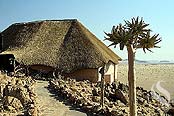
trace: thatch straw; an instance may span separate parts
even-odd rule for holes
[[[14,54],[18,62],[22,62],[27,65],[40,64],[54,67],[62,70],[65,72],[70,72],[74,70],[86,68],[97,68],[101,66],[106,62],[111,61],[117,64],[121,58],[118,56],[99,40],[77,20],[51,20],[49,21],[41,21],[25,23],[20,23],[14,24],[2,32],[3,36],[3,53],[9,53]]]

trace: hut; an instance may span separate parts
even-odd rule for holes
[[[109,82],[113,81],[117,76],[117,67],[118,61],[122,59],[112,51],[93,34],[86,28],[76,19],[67,19],[65,20],[50,20],[38,21],[23,23],[17,23],[13,24],[3,31],[1,34],[3,38],[1,38],[2,44],[2,54],[13,54],[18,62],[30,66],[34,69],[45,71],[50,71],[56,69],[66,76],[67,76],[81,80],[87,79],[93,82],[97,82],[100,76],[99,71],[100,67],[109,62],[110,66],[109,70],[106,73],[106,77]]]

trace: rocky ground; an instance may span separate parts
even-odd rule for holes
[[[84,116],[88,115],[89,116],[95,115],[96,116],[100,115],[109,116],[129,116],[128,97],[128,86],[126,85],[127,81],[127,65],[120,65],[118,71],[118,80],[124,83],[117,82],[110,84],[105,84],[105,89],[104,108],[102,109],[100,105],[100,83],[92,83],[88,81],[80,81],[78,82],[73,79],[64,78],[60,76],[61,78],[49,81],[36,81],[30,77],[11,77],[4,75],[0,75],[0,116],[20,116],[24,115],[39,116]],[[167,116],[167,112],[170,116],[174,116],[174,103],[169,103],[166,98],[154,91],[150,91],[153,84],[162,79],[167,83],[162,83],[162,87],[166,88],[169,92],[173,99],[173,85],[174,65],[136,65],[137,85],[142,87],[137,87],[137,102],[138,116]],[[40,76],[36,75],[34,79],[51,80]]]
[[[63,99],[57,99],[55,95],[51,93],[50,92],[47,88],[48,86],[48,81],[38,80],[34,80],[33,78],[24,76],[20,77],[8,76],[5,74],[0,74],[0,116],[49,116],[86,116],[86,113],[81,112],[75,109],[71,106],[66,103],[63,102]]]
[[[49,82],[49,88],[58,96],[68,100],[69,104],[70,102],[73,107],[79,108],[85,112],[89,115],[93,115],[116,116],[128,116],[129,112],[128,103],[128,86],[124,84],[120,83],[106,84],[105,89],[105,96],[104,100],[105,104],[103,110],[100,106],[100,83],[93,84],[88,81],[84,81],[76,82],[75,80],[71,79],[56,79]],[[167,106],[159,101],[153,98],[154,97],[152,92],[150,91],[145,90],[141,87],[137,87],[137,102],[138,116],[164,116],[167,111],[169,110]],[[166,101],[166,99],[162,97],[161,98],[160,100]]]
[[[36,99],[35,100],[36,95],[34,91],[34,87],[35,81],[30,77],[11,77],[4,74],[2,75],[0,75],[0,111],[0,115],[11,116],[21,115],[25,115],[30,116],[28,115],[37,116],[37,112]]]

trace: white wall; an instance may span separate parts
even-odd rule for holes
[[[110,62],[107,64],[109,67],[107,71],[106,73],[105,71],[105,75],[110,75],[111,77],[111,84],[114,80],[114,63]],[[115,79],[117,79],[117,65],[115,65]],[[101,81],[101,75],[102,74],[98,73],[99,74],[98,78],[99,77],[98,81]],[[97,70],[99,71],[101,68],[101,67]]]

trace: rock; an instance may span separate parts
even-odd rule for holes
[[[30,110],[28,106],[31,103],[35,103],[34,92],[33,90],[34,86],[32,79],[28,77],[19,78],[13,77],[4,77],[3,80],[7,80],[6,79],[9,81],[0,81],[0,86],[1,92],[0,90],[2,97],[1,95],[0,101],[0,110],[2,111],[1,109],[4,109],[10,112],[7,112],[7,116],[10,113],[17,113],[17,112],[22,110],[26,111]],[[34,107],[34,108],[38,109],[35,107]],[[33,109],[32,107],[31,109]],[[32,116],[34,116],[33,114]]]
[[[94,106],[93,107],[93,113],[97,113],[100,109],[101,108],[100,105],[96,105]]]
[[[146,101],[144,104],[145,107],[150,107],[150,106]]]
[[[105,97],[104,98],[104,102],[105,104],[109,104],[109,100]]]
[[[74,104],[75,103],[75,99],[76,99],[74,95],[72,93],[69,98],[70,103]]]
[[[79,97],[76,101],[77,108],[78,107],[82,107],[83,106],[82,101]]]
[[[109,102],[108,107],[113,108],[114,104],[113,102]]]
[[[15,108],[11,106],[7,106],[7,109],[5,109],[11,112],[16,113],[16,112]]]
[[[143,105],[145,101],[143,98],[137,98],[138,103],[141,105]]]
[[[111,85],[112,90],[113,89],[117,89],[117,86],[115,82],[114,81]]]
[[[106,114],[106,110],[101,108],[100,110],[99,108],[99,112],[98,110],[97,115],[100,115],[98,116],[102,115],[106,116],[107,112]]]
[[[109,93],[109,99],[110,99],[115,102],[117,101],[117,98],[116,98],[114,93]]]
[[[174,115],[174,108],[170,108],[167,112],[167,114],[170,114],[172,116]]]
[[[105,110],[105,115],[107,116],[111,116],[111,114],[112,108],[111,108],[107,106],[105,106],[106,112]]]
[[[37,108],[33,105],[35,104],[31,104],[29,110],[27,112],[28,115],[31,116],[38,116]]]
[[[97,88],[93,88],[92,92],[93,96],[99,96],[99,93]]]
[[[104,97],[105,97],[109,98],[109,94],[112,92],[110,91],[111,92],[107,91],[104,91]]]
[[[128,86],[122,83],[119,83],[118,88],[119,89],[122,91],[126,91],[127,93],[128,89]]]
[[[76,105],[76,107],[83,109],[83,111],[90,113],[93,115],[116,116],[127,116],[128,114],[128,106],[127,108],[128,100],[128,86],[121,83],[118,84],[118,88],[116,83],[108,84],[105,85],[104,107],[105,108],[101,109],[100,104],[100,82],[96,83],[92,83],[87,81],[82,81],[78,82],[74,80],[66,78],[68,79],[64,80],[56,80],[55,83],[62,83],[60,84],[55,84],[53,90],[56,90],[56,94],[63,94],[64,98],[69,100],[69,101],[73,106]],[[160,101],[155,100],[147,90],[145,90],[141,87],[137,87],[137,104],[138,108],[137,112],[139,113],[138,116],[142,116],[149,115],[147,116],[156,115],[162,115],[162,105],[158,102]],[[156,107],[160,110],[158,111],[154,111],[155,107]]]
[[[151,100],[151,98],[149,97],[151,97],[150,93],[144,90],[145,91],[140,92],[142,93],[142,96],[140,97],[142,97],[148,102],[152,101]]]
[[[82,105],[82,110],[86,112],[91,112],[93,108],[93,106],[85,105],[83,107]]]
[[[111,84],[110,83],[106,83],[105,85],[105,89],[107,89],[111,88]]]
[[[100,102],[100,97],[98,96],[92,96],[92,101],[95,102]]]
[[[120,116],[118,114],[120,113],[115,109],[114,108],[111,112],[111,116]]]
[[[159,108],[155,108],[154,111],[158,116],[162,116],[161,110]]]
[[[119,100],[116,101],[118,106],[123,107],[127,106],[122,102]],[[121,108],[121,109],[122,109],[123,108]]]
[[[84,88],[80,91],[85,92],[86,92],[86,88]]]
[[[137,114],[137,116],[144,116],[144,114],[140,111],[138,111]]]
[[[170,101],[170,105],[173,107],[174,107],[174,99]]]
[[[115,94],[116,99],[120,100],[120,101],[126,105],[127,105],[128,102],[127,99],[122,91],[118,89],[116,89]]]
[[[142,112],[143,115],[147,115],[148,113],[144,107],[141,112]]]
[[[10,105],[16,109],[18,111],[22,109],[23,107],[19,99],[12,97],[10,102],[10,99],[9,101]]]

